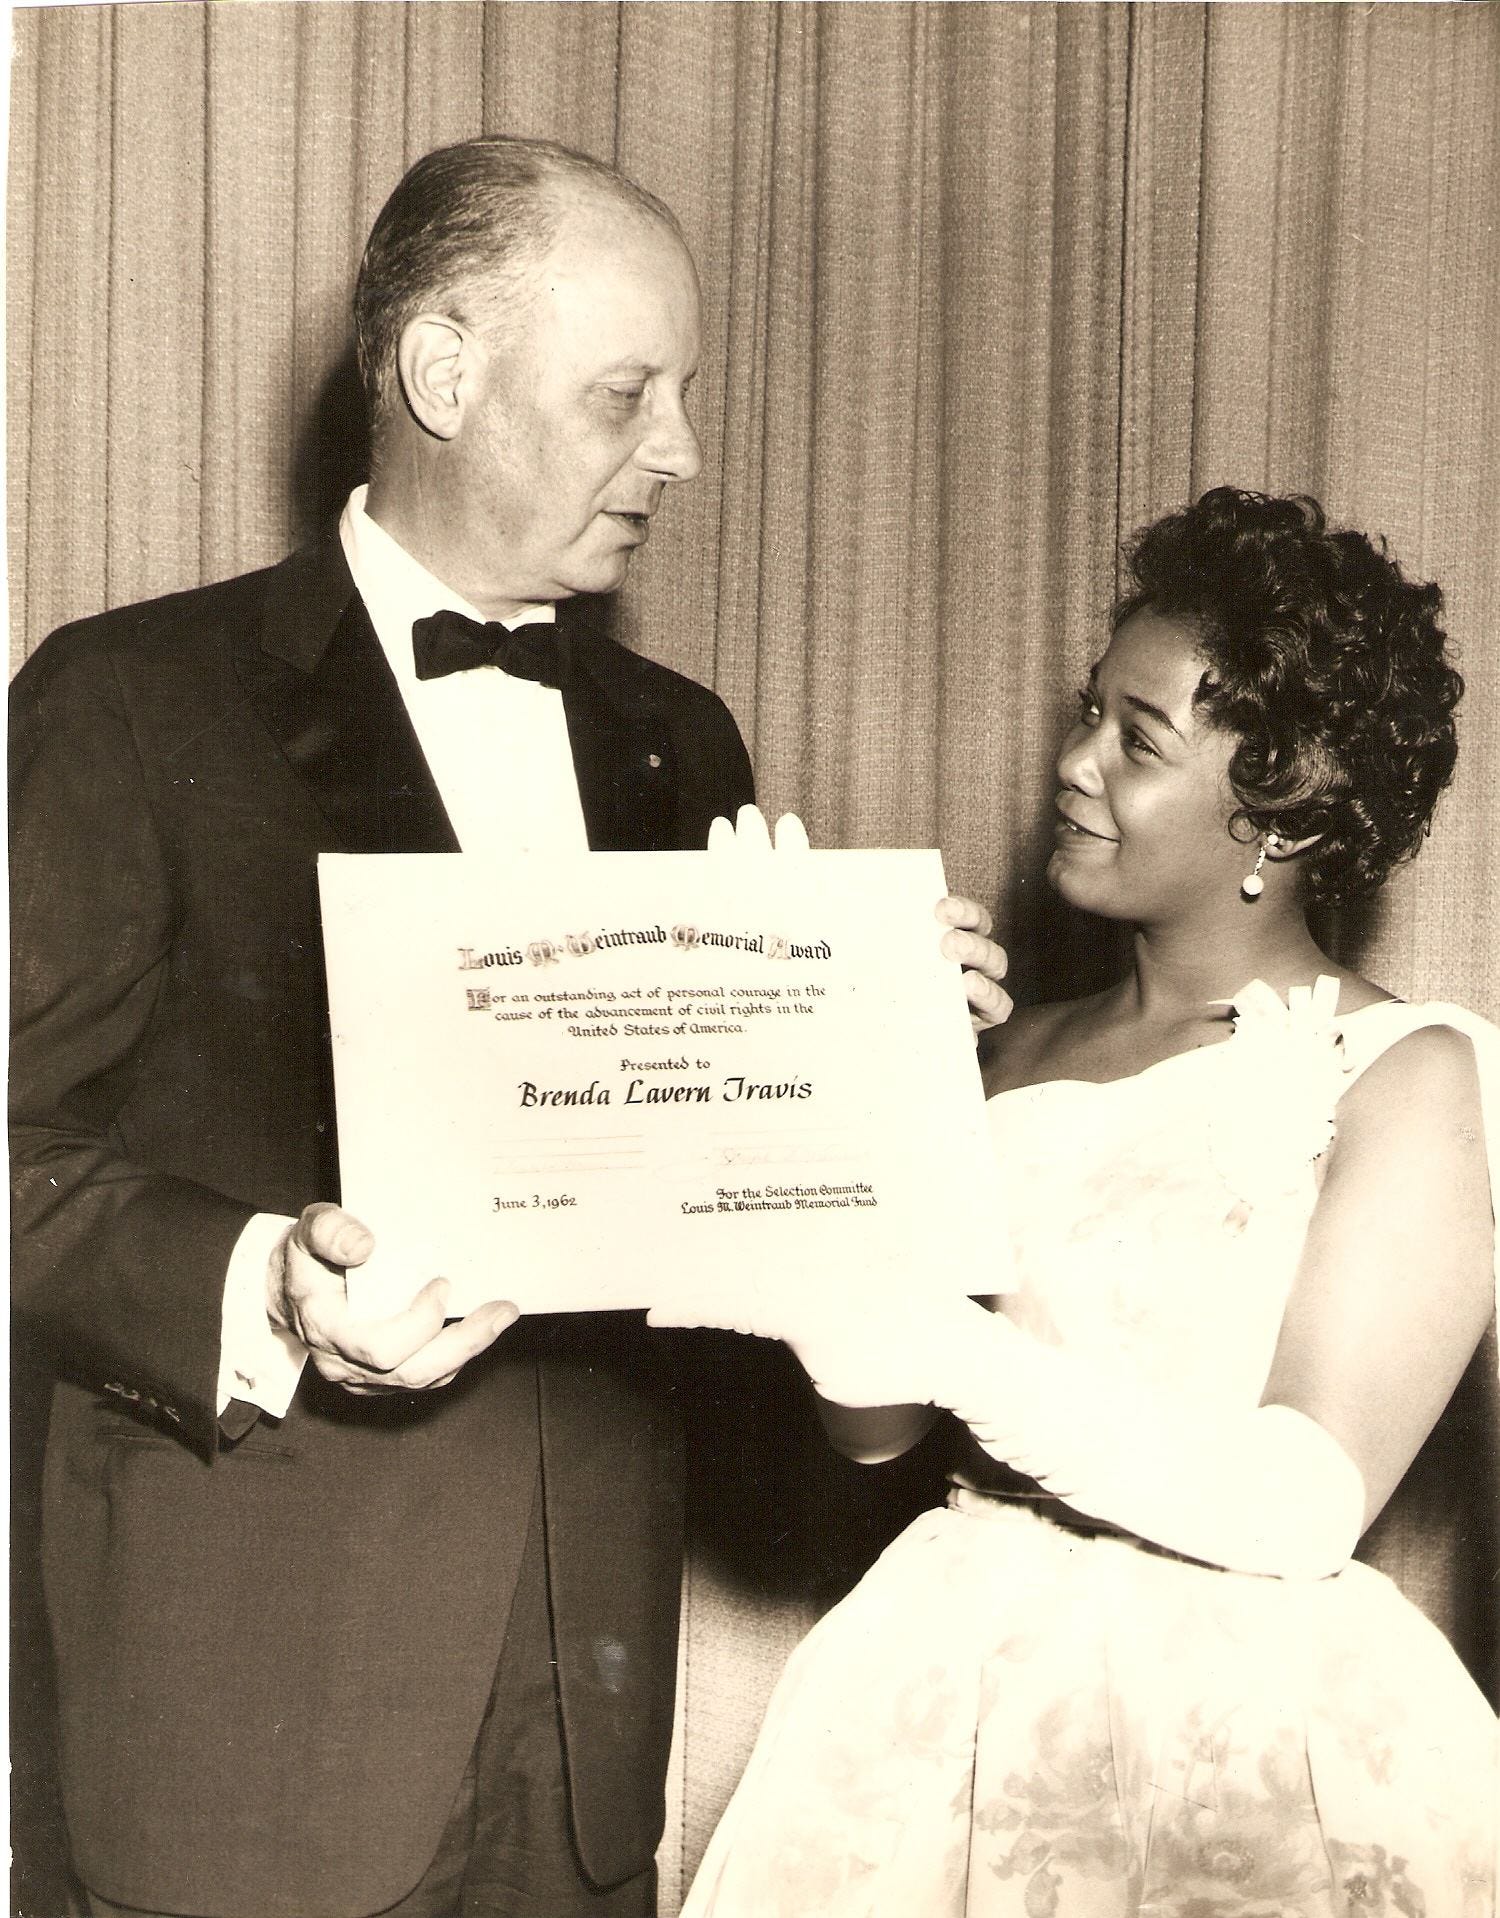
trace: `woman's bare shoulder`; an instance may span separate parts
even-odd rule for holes
[[[1486,1126],[1480,1059],[1470,1034],[1440,1021],[1383,1034],[1372,1047],[1369,1029],[1355,1042],[1351,1081],[1338,1099],[1335,1135],[1323,1167],[1329,1178],[1341,1184],[1370,1167],[1387,1177],[1384,1204],[1398,1203],[1400,1189],[1419,1177],[1452,1187],[1459,1162],[1487,1163]]]
[[[1437,1019],[1400,1034],[1376,1051],[1344,1096],[1340,1108],[1379,1121],[1397,1114],[1406,1117],[1464,1112],[1466,1118],[1479,1112],[1480,1090],[1474,1040],[1454,1026]]]

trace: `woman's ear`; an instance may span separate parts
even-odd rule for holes
[[[1264,843],[1268,859],[1274,862],[1292,859],[1318,843],[1323,836],[1319,833],[1311,834],[1295,840],[1274,832],[1264,834]]]
[[[456,438],[479,371],[482,348],[476,336],[458,320],[436,313],[422,313],[410,320],[402,330],[397,350],[397,367],[402,393],[411,415],[424,430],[440,440]]]

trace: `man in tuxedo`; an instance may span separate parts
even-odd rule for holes
[[[371,1234],[337,1206],[337,1159],[315,878],[319,852],[702,848],[711,819],[752,798],[751,770],[735,724],[716,695],[611,641],[592,597],[618,588],[669,488],[699,470],[686,399],[700,351],[696,271],[670,211],[615,171],[563,148],[494,136],[427,155],[401,182],[373,229],[355,296],[356,341],[372,419],[371,479],[315,544],[265,571],[82,621],[53,635],[18,677],[13,697],[13,1157],[18,1303],[57,1357],[44,1493],[44,1572],[59,1675],[62,1781],[75,1859],[95,1911],[252,1918],[651,1913],[671,1717],[681,1540],[681,1433],[649,1336],[629,1314],[522,1320],[501,1300],[447,1323],[440,1276],[411,1272],[412,1304],[375,1325],[350,1313],[342,1274],[369,1254]]]

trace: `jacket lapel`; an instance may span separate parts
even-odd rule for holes
[[[314,798],[345,850],[356,852],[455,852],[459,847],[381,647],[349,574],[335,527],[271,571],[259,644],[241,656],[241,676],[286,760]],[[558,629],[563,701],[589,847],[609,851],[673,849],[676,845],[677,773],[669,726],[635,657],[608,635],[605,601],[580,597],[558,604]]]
[[[458,845],[381,647],[348,572],[335,526],[312,546],[295,553],[270,575],[258,648],[241,656],[241,672],[246,686],[287,761],[317,803],[345,850],[356,852],[457,851]]]
[[[583,815],[591,849],[609,851],[673,849],[677,793],[675,759],[666,719],[634,657],[605,631],[603,602],[582,598],[559,603],[558,624],[563,699]]]

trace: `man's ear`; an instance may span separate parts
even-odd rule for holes
[[[482,344],[468,328],[453,318],[435,313],[420,313],[402,329],[397,352],[398,374],[405,403],[419,426],[438,439],[451,440],[457,437],[468,401],[472,398],[483,356]]]

